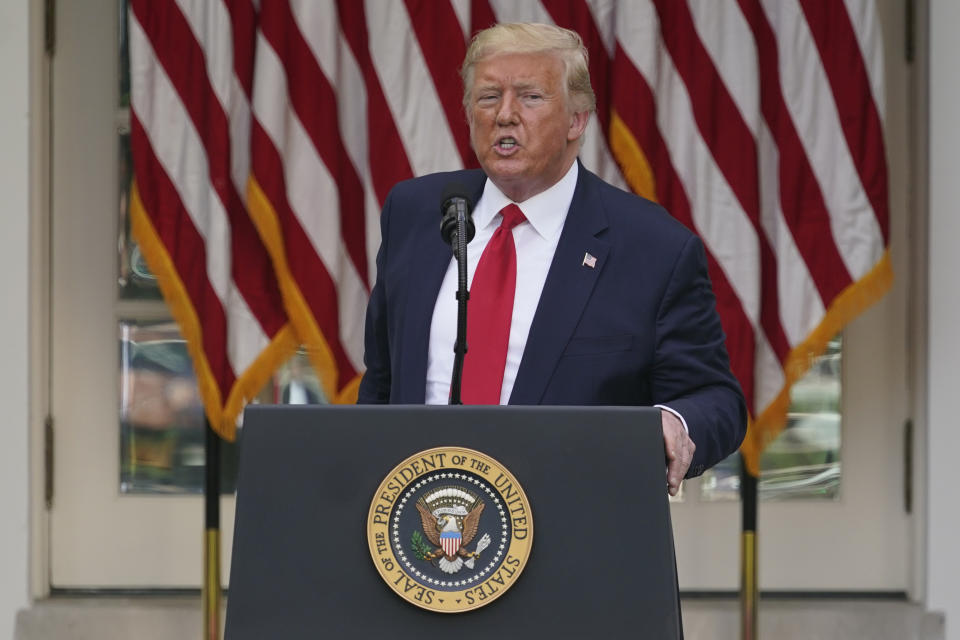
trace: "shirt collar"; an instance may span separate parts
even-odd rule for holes
[[[543,239],[552,240],[558,237],[562,229],[572,201],[578,177],[578,162],[574,161],[571,167],[559,181],[544,191],[520,203],[513,203],[518,205],[533,228]],[[502,208],[513,202],[488,177],[474,214],[474,221],[477,229],[482,229],[496,221],[499,226],[499,219],[495,218]]]

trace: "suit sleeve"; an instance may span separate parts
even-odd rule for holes
[[[715,305],[715,299],[708,274],[705,251],[699,238],[691,236],[680,252],[657,314],[657,334],[655,359],[651,379],[651,391],[655,403],[667,405],[684,416],[696,449],[687,477],[699,475],[737,449],[742,441],[746,430],[746,406],[740,386],[731,372],[725,344],[725,337]]]
[[[365,345],[364,358],[365,370],[359,388],[357,404],[389,404],[391,388],[391,368],[387,310],[385,291],[385,273],[384,264],[386,263],[389,234],[389,222],[393,191],[387,197],[380,219],[381,233],[381,244],[376,258],[377,276],[367,307],[365,326]]]

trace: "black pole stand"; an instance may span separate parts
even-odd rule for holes
[[[205,483],[204,488],[205,510],[204,559],[204,571],[202,601],[203,609],[204,640],[219,640],[220,636],[221,572],[220,561],[220,438],[212,429],[209,421],[205,419]]]
[[[458,290],[456,295],[458,302],[457,335],[454,348],[455,356],[451,384],[449,405],[461,405],[461,392],[462,374],[464,358],[468,348],[466,339],[467,325],[467,305],[469,298],[469,294],[467,286],[467,244],[469,240],[467,229],[467,211],[466,206],[458,206],[456,230],[453,249],[458,265]]]
[[[741,564],[741,589],[740,593],[741,615],[741,640],[757,640],[758,636],[757,623],[758,597],[759,592],[758,585],[756,532],[758,497],[757,489],[758,479],[749,472],[741,456],[740,489],[742,505]]]

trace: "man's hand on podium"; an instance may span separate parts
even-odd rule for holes
[[[661,417],[667,462],[667,479],[668,491],[671,496],[675,496],[679,492],[680,485],[690,466],[696,446],[692,440],[678,417],[669,411],[661,410]]]

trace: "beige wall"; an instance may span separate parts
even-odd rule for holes
[[[956,64],[960,58],[960,40],[956,37],[960,22],[960,4],[954,0],[934,0],[930,5],[930,112],[929,194],[930,203],[929,268],[928,435],[927,543],[927,601],[929,608],[946,611],[947,640],[960,640],[960,545],[960,505],[957,457],[960,452],[960,423],[958,419],[960,388],[960,289],[960,164],[957,157],[960,152],[960,73]]]
[[[28,350],[29,338],[29,168],[30,112],[28,14],[30,0],[6,0],[0,3],[0,83],[4,94],[0,101],[0,415],[2,419],[0,430],[0,638],[12,636],[14,612],[28,603],[29,487],[29,384]]]

